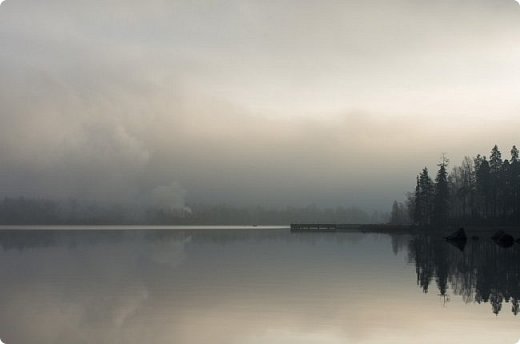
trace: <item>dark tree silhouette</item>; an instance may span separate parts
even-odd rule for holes
[[[490,167],[488,162],[485,156],[481,157],[478,154],[475,159],[476,181],[476,187],[479,198],[479,207],[478,211],[481,217],[485,219],[489,216],[489,207],[491,191],[491,182]]]
[[[490,182],[491,204],[492,202],[492,215],[495,219],[498,215],[499,200],[499,196],[502,184],[501,176],[502,168],[502,157],[497,145],[495,145],[491,151],[489,162]]]
[[[449,195],[448,176],[447,169],[448,159],[443,155],[441,163],[439,165],[439,169],[435,180],[433,210],[433,223],[439,225],[443,225],[447,224],[448,220],[449,203]]]
[[[519,151],[516,146],[513,146],[511,150],[510,169],[510,176],[509,174],[510,182],[510,198],[511,222],[516,224],[520,223],[520,168]]]
[[[390,224],[399,225],[409,224],[410,220],[409,222],[408,212],[404,204],[395,200],[392,206],[392,208],[390,218]]]
[[[407,201],[408,212],[413,223],[417,225],[473,224],[490,225],[520,225],[520,153],[515,145],[511,150],[511,158],[503,160],[502,155],[497,145],[492,148],[489,160],[483,155],[478,155],[474,158],[465,157],[460,166],[455,166],[448,175],[447,168],[447,161],[444,157],[440,164],[434,184],[429,177],[427,167],[417,176],[415,192],[408,194]]]
[[[433,213],[433,209],[434,187],[433,182],[428,173],[428,169],[425,167],[417,178],[417,183],[415,193],[415,199],[413,219],[414,223],[421,225],[430,225],[431,223]]]

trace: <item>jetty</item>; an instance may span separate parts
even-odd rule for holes
[[[291,224],[291,231],[336,231],[337,229],[337,224]]]
[[[362,232],[385,233],[409,233],[413,232],[414,228],[413,226],[405,225],[374,224],[346,224],[324,223],[292,223],[290,227],[291,232]]]

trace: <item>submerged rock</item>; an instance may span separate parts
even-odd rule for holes
[[[464,251],[467,241],[467,237],[465,232],[463,228],[458,228],[460,229],[455,232],[454,232],[446,237],[447,242],[459,249],[462,253]]]
[[[492,238],[498,246],[506,248],[511,247],[514,243],[514,237],[509,234],[505,233],[505,232],[500,230],[495,233],[492,237]]]
[[[491,238],[491,239],[495,241],[499,239],[499,238],[505,234],[507,234],[503,231],[501,230],[497,230],[499,231],[495,232]]]
[[[459,228],[459,229],[446,237],[446,240],[451,241],[466,241],[467,239],[466,232],[465,234],[464,228]]]
[[[466,240],[447,240],[447,243],[455,247],[461,251],[462,252],[464,252],[467,242]]]

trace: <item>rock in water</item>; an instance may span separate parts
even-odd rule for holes
[[[446,237],[446,240],[451,241],[466,241],[467,239],[466,232],[465,234],[464,228],[460,228],[455,232],[454,232]]]
[[[494,235],[490,238],[495,241],[496,241],[505,234],[507,233],[503,232],[505,231],[499,230],[498,231],[494,233]]]
[[[497,231],[492,237],[492,238],[498,246],[506,248],[513,246],[514,242],[514,238],[510,235],[502,231]]]

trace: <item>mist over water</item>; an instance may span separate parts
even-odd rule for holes
[[[70,343],[84,342],[107,343],[253,343],[381,343],[427,343],[488,342],[514,343],[518,337],[517,324],[518,247],[507,249],[498,247],[491,241],[470,242],[464,251],[441,240],[420,236],[349,233],[290,233],[288,229],[264,228],[195,228],[162,230],[72,230],[0,231],[0,268],[2,279],[0,333],[6,343]]]
[[[0,0],[0,344],[68,344],[81,343],[112,344],[309,344],[516,343],[520,337],[520,237],[520,152],[516,147],[520,122],[520,8],[516,0],[148,0]]]

